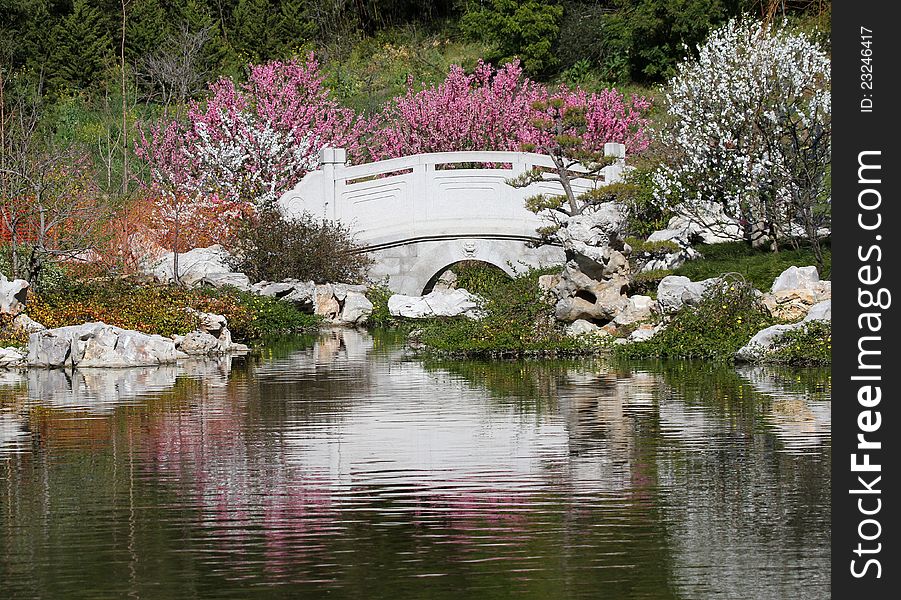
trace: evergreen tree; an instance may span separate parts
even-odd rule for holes
[[[126,59],[133,64],[141,60],[153,51],[173,30],[165,11],[158,0],[130,0],[127,14],[126,35]]]
[[[112,47],[105,20],[100,10],[88,0],[75,0],[72,12],[58,23],[53,29],[51,36],[53,41],[48,62],[48,78],[51,85],[58,90],[67,88],[86,89],[99,80],[105,69],[114,62]]]
[[[280,13],[272,7],[269,0],[239,0],[232,15],[232,23],[231,42],[233,47],[244,62],[258,63],[275,58],[279,45],[275,34],[279,21]]]
[[[283,0],[280,4],[276,27],[277,48],[278,58],[284,58],[296,54],[301,47],[308,41],[313,39],[317,32],[318,28],[311,14],[310,0]]]

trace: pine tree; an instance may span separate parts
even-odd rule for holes
[[[233,25],[231,39],[232,45],[244,61],[257,63],[276,58],[278,46],[276,35],[276,30],[280,13],[272,7],[269,0],[239,0],[232,15]]]
[[[297,53],[304,44],[314,38],[317,32],[317,26],[311,15],[310,6],[310,0],[283,0],[280,4],[280,9],[277,17],[276,34],[279,58],[286,58]]]
[[[91,4],[89,0],[75,0],[72,12],[58,23],[51,34],[53,42],[48,63],[48,80],[57,91],[66,88],[86,89],[99,80],[105,70],[114,63],[111,41],[102,12]]]
[[[149,55],[173,30],[165,11],[158,0],[130,0],[126,30],[126,59],[134,63]]]

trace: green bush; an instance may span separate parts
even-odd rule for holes
[[[245,273],[254,281],[279,281],[290,278],[320,283],[333,282],[359,283],[365,280],[366,272],[372,261],[360,250],[347,227],[335,221],[319,220],[307,213],[294,220],[286,220],[277,208],[267,208],[244,221],[239,229],[238,239],[231,265],[237,271]]]
[[[487,57],[498,65],[519,58],[528,74],[533,75],[545,73],[557,65],[558,59],[553,51],[560,32],[560,22],[563,15],[563,8],[557,1],[525,0],[491,0],[487,2],[470,2],[460,22],[461,29],[468,37],[488,43],[494,50]]]
[[[636,273],[638,274],[634,275],[630,287],[630,291],[632,295],[638,294],[642,295],[646,295],[656,299],[657,289],[661,280],[665,277],[673,274],[672,270],[660,269]]]
[[[655,231],[666,228],[672,213],[667,210],[660,208],[654,197],[652,176],[657,166],[651,160],[640,161],[634,169],[627,171],[624,176],[623,184],[628,187],[629,192],[625,194],[619,199],[627,208],[627,230],[630,235],[636,238],[646,238]]]
[[[222,314],[227,318],[229,327],[235,340],[250,340],[273,334],[309,331],[318,328],[319,318],[299,311],[292,303],[227,288],[216,290],[208,288],[188,289],[176,286],[151,285],[122,280],[94,280],[83,282],[73,282],[64,289],[33,295],[28,301],[27,312],[30,317],[50,328],[100,321],[127,329],[166,336],[186,334],[197,327],[197,319],[183,308],[188,307],[201,311]]]
[[[776,350],[760,358],[761,362],[792,365],[793,366],[823,366],[831,364],[831,353],[832,349],[831,336],[831,322],[815,320],[804,323],[801,328],[786,332],[775,341]]]
[[[587,348],[583,342],[567,337],[555,319],[553,302],[538,287],[538,276],[550,272],[546,270],[533,270],[479,290],[484,300],[485,317],[477,321],[466,318],[438,319],[423,324],[417,339],[430,351],[461,356],[500,356],[547,355],[586,352]],[[479,277],[493,277],[493,275],[471,276],[470,282]]]
[[[665,329],[647,341],[617,346],[615,350],[618,355],[627,358],[699,358],[717,361],[732,361],[735,353],[758,331],[774,323],[774,319],[760,302],[753,288],[740,277],[726,276],[722,284],[710,286],[698,306],[683,308],[674,316]]]
[[[393,324],[394,319],[390,314],[388,307],[388,301],[393,293],[388,287],[386,282],[371,285],[366,293],[367,299],[372,303],[373,309],[365,324],[370,327],[386,327]]]

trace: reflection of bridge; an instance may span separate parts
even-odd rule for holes
[[[524,207],[525,197],[538,193],[561,193],[562,189],[557,182],[538,182],[524,189],[508,186],[506,180],[535,168],[553,169],[553,162],[548,156],[521,152],[449,152],[417,155],[346,167],[346,153],[344,149],[324,148],[321,153],[322,168],[309,173],[278,201],[287,215],[295,216],[307,211],[317,217],[339,220],[350,226],[359,242],[371,253],[376,262],[371,274],[377,279],[387,277],[393,291],[414,295],[420,294],[435,277],[450,265],[463,260],[477,260],[490,263],[510,273],[528,266],[544,266],[562,262],[563,254],[560,248],[551,246],[529,247],[537,238],[536,229],[546,223]],[[623,170],[624,148],[621,144],[605,144],[605,153],[620,158],[616,163],[604,168],[601,185],[617,180]],[[583,191],[595,183],[584,179],[573,182],[577,191]]]

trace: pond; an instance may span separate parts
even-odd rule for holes
[[[0,372],[0,597],[89,598],[266,598],[270,597],[401,598],[822,598],[830,596],[830,372],[723,366],[692,362],[622,363],[609,359],[495,362],[420,360],[407,355],[397,334],[328,330],[317,337],[273,341],[259,356],[198,361],[163,367],[65,373],[61,371]]]

